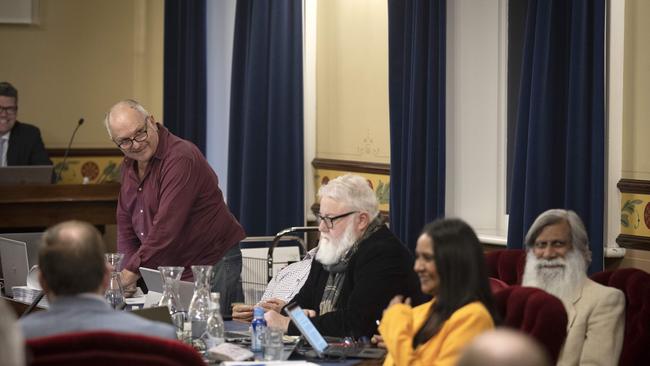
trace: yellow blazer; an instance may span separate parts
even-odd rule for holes
[[[434,301],[430,301],[414,308],[404,304],[393,305],[386,310],[378,328],[389,351],[383,366],[402,365],[423,365],[452,366],[456,364],[462,350],[474,337],[486,331],[494,328],[494,322],[488,310],[479,302],[473,302],[462,307],[452,314],[442,326],[438,333],[427,342],[418,346],[414,351],[412,347],[412,342],[415,335],[426,320],[429,309]]]

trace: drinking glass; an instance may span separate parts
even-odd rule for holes
[[[275,328],[267,327],[263,335],[262,342],[263,353],[263,357],[265,361],[279,360],[283,360],[283,353],[284,349],[283,342],[283,330]]]

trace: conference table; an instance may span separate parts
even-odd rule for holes
[[[62,184],[40,185],[0,185],[0,232],[10,232],[14,229],[45,228],[62,221],[75,219],[85,221],[95,225],[101,226],[109,224],[115,224],[117,201],[120,185],[112,183],[108,184],[66,185]]]
[[[348,359],[340,360],[333,360],[328,362],[327,360],[313,359],[308,360],[309,362],[316,363],[319,365],[332,366],[350,366],[354,365],[365,366],[377,366],[383,364],[383,360],[352,359]],[[226,331],[244,331],[248,329],[249,324],[230,320],[225,322],[225,327]],[[303,360],[305,359],[294,355],[289,359],[292,360],[294,359],[299,360]]]

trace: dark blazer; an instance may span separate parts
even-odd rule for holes
[[[419,280],[412,268],[414,260],[410,252],[386,226],[383,226],[360,244],[357,251],[350,260],[343,286],[337,302],[335,311],[312,318],[312,322],[323,335],[341,337],[351,336],[355,338],[363,336],[369,337],[376,333],[377,326],[376,321],[380,319],[383,311],[394,296],[400,294],[406,297],[411,297],[414,305],[425,301],[420,291]],[[319,311],[320,303],[329,274],[318,261],[314,259],[308,278],[300,291],[292,300],[304,309]],[[294,335],[299,334],[298,328],[291,322],[287,333]]]
[[[16,121],[11,131],[7,153],[7,165],[11,166],[20,165],[52,165],[44,146],[39,129],[34,126]]]

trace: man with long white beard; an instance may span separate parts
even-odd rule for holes
[[[582,221],[574,211],[559,209],[552,209],[541,214],[532,225],[526,236],[527,257],[522,285],[540,288],[559,298],[564,304],[568,318],[566,340],[557,365],[617,365],[622,347],[624,331],[624,320],[625,300],[624,295],[620,290],[598,284],[587,277],[586,270],[591,261],[591,252],[589,248],[588,237]]]
[[[353,175],[345,175],[332,180],[319,189],[320,204],[319,223],[320,235],[319,248],[306,282],[292,301],[308,311],[316,328],[324,335],[355,338],[372,336],[376,331],[376,321],[381,318],[382,311],[396,294],[401,294],[411,298],[414,305],[422,301],[418,278],[413,270],[413,257],[408,250],[380,220],[377,199],[365,178]],[[268,326],[283,329],[290,334],[299,334],[298,329],[289,319],[275,311],[268,311],[265,315]]]

